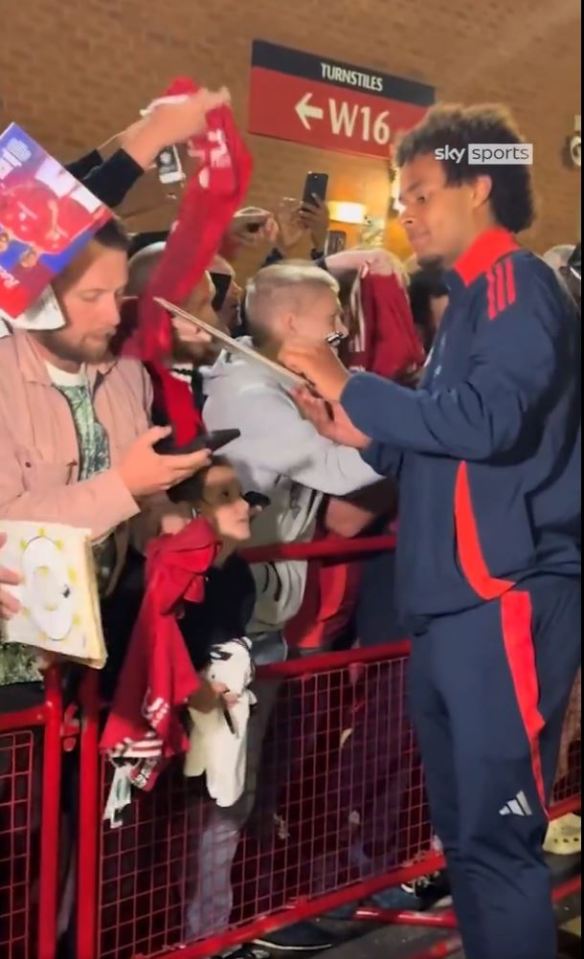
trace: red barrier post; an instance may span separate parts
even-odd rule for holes
[[[80,689],[81,717],[79,790],[79,822],[77,872],[77,948],[76,959],[97,959],[97,917],[99,906],[98,881],[98,854],[101,818],[100,812],[99,765],[99,702],[98,675],[88,670]]]
[[[62,703],[61,677],[57,668],[52,667],[45,675],[45,711],[42,787],[39,890],[39,926],[38,941],[39,959],[55,959],[57,940],[58,880],[59,870],[60,807],[62,759],[61,728],[63,710]]]

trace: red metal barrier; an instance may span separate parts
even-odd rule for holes
[[[359,917],[377,922],[384,921],[389,924],[412,925],[446,930],[456,928],[456,921],[453,913],[449,910],[445,910],[440,913],[420,914],[396,914],[384,913],[378,910],[359,910]],[[428,947],[410,957],[410,959],[445,959],[460,951],[462,947],[462,942],[459,936],[449,937]],[[582,878],[578,875],[556,886],[552,892],[552,900],[557,904],[580,892]]]
[[[33,708],[7,714],[0,714],[0,956],[4,959],[54,959],[56,951],[56,938],[61,770],[61,734],[62,704],[59,678],[54,670],[46,674],[44,702]]]
[[[252,547],[243,550],[242,554],[249,563],[256,563],[268,561],[324,559],[336,559],[340,562],[370,554],[394,550],[396,545],[396,536],[391,534],[348,539],[338,536],[332,536],[326,539],[318,540],[308,543],[286,543]]]
[[[229,925],[218,921],[217,904],[226,893],[221,864],[226,855],[225,832],[212,825],[218,811],[205,797],[199,785],[185,782],[179,763],[169,770],[151,794],[137,796],[121,829],[101,824],[99,843],[99,870],[94,894],[86,875],[79,898],[98,902],[97,939],[92,946],[86,939],[77,959],[148,959],[155,956],[201,959],[275,929],[366,898],[379,890],[417,878],[443,865],[433,849],[419,759],[405,714],[404,683],[408,643],[370,650],[318,656],[263,668],[258,678],[267,690],[280,688],[265,746],[254,813],[242,829],[232,870],[228,868],[232,898]],[[579,766],[574,753],[568,774],[558,784],[554,816],[579,807]],[[428,917],[374,911],[360,915],[400,923],[429,924]],[[438,928],[454,928],[454,917],[448,911],[430,920]],[[198,933],[189,930],[188,915],[198,897]],[[101,769],[102,805],[111,779],[107,765]],[[195,852],[205,846],[204,859]]]
[[[0,734],[0,955],[13,959],[32,956],[31,904],[30,897],[32,861],[33,808],[33,787],[34,765],[38,743],[33,729],[16,729]]]
[[[178,766],[171,768],[151,796],[138,795],[127,823],[118,831],[98,822],[108,778],[97,756],[98,714],[94,673],[83,692],[84,716],[81,743],[81,795],[79,836],[78,935],[76,959],[143,959],[154,956],[201,957],[240,941],[365,898],[383,888],[404,882],[441,867],[441,860],[432,850],[419,764],[404,713],[403,682],[408,643],[393,647],[315,657],[263,669],[261,679],[270,686],[280,682],[280,695],[264,754],[257,813],[243,832],[232,874],[234,900],[230,928],[210,931],[186,946],[184,918],[192,872],[187,842],[198,838],[211,808],[200,791],[186,783]],[[59,678],[54,672],[47,676],[45,702],[34,708],[0,716],[0,956],[4,959],[55,959],[61,763],[64,730]],[[580,745],[568,718],[564,768],[556,786],[553,816],[580,809]],[[361,909],[359,917],[443,929],[455,926],[451,912],[431,916]],[[452,955],[460,941],[452,937],[420,955],[419,959]],[[556,897],[576,891],[579,877],[557,890]],[[265,830],[256,829],[264,813]]]
[[[79,818],[77,836],[76,959],[199,959],[297,921],[365,900],[377,891],[415,879],[444,865],[434,850],[420,762],[405,710],[405,673],[410,644],[405,642],[382,648],[314,656],[260,669],[261,701],[272,703],[257,781],[257,796],[249,794],[249,809],[229,829],[229,810],[222,817],[206,797],[200,781],[186,782],[179,763],[172,764],[151,794],[137,794],[121,828],[112,828],[101,820],[112,771],[98,756],[100,717],[96,673],[89,673],[81,691]],[[59,677],[53,670],[47,675],[45,702],[33,709],[0,716],[0,959],[55,959],[62,748],[71,732],[77,742],[77,729],[65,729]],[[579,686],[568,721],[552,814],[557,817],[580,807],[580,736],[574,733]],[[392,537],[349,542],[282,546],[277,558],[342,555],[346,558],[392,546]],[[361,909],[359,917],[448,929],[456,925],[451,911],[431,916]],[[460,942],[451,936],[418,959],[451,955]],[[218,919],[217,904],[224,900],[229,918]],[[265,559],[267,547],[247,558]],[[573,892],[573,884],[558,891]]]
[[[100,761],[98,749],[99,735],[99,712],[98,679],[96,673],[87,673],[80,689],[81,717],[80,764],[79,825],[77,848],[77,906],[76,941],[78,958],[95,956],[97,936],[97,903],[95,878],[99,869],[98,856],[100,821],[104,811],[100,803]]]

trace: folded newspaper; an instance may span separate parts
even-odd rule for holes
[[[0,136],[0,317],[16,326],[32,329],[60,328],[64,322],[56,303],[51,300],[52,310],[47,310],[46,298],[39,309],[37,302],[43,291],[50,291],[50,283],[86,245],[94,234],[112,215],[110,210],[16,124],[11,124]]]
[[[58,654],[98,669],[106,663],[106,651],[102,628],[96,574],[89,530],[54,524],[7,520],[0,520],[0,533],[6,534],[6,543],[0,549],[0,565],[17,572],[23,581],[17,586],[3,587],[11,592],[21,603],[21,611],[2,625],[1,638],[5,643],[17,643]]]

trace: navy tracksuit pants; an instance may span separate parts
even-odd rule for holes
[[[557,959],[556,932],[551,896],[551,882],[542,849],[547,823],[546,807],[553,787],[564,717],[580,660],[580,580],[547,577],[535,580],[466,612],[432,619],[424,631],[414,637],[410,677],[411,708],[425,767],[434,827],[445,848],[452,889],[467,959]]]

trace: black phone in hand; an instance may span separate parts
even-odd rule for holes
[[[302,206],[305,207],[315,206],[315,199],[319,199],[323,204],[326,200],[329,176],[325,173],[321,173],[309,172],[306,177],[303,194]]]
[[[186,455],[207,449],[213,452],[225,446],[241,436],[241,432],[237,429],[224,429],[201,434],[185,445],[177,445],[173,434],[163,438],[154,445],[154,451],[159,455]]]

